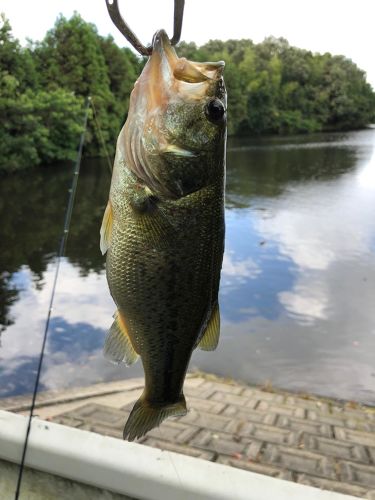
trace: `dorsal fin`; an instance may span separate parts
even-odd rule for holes
[[[108,201],[103,218],[101,227],[100,232],[100,249],[103,255],[106,253],[110,245],[112,231],[113,219],[113,212],[112,207],[110,201]]]

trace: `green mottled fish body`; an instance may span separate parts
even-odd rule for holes
[[[219,338],[219,318],[218,293],[224,245],[224,200],[226,128],[225,119],[226,95],[222,77],[223,63],[194,63],[178,58],[162,30],[154,37],[154,50],[132,94],[128,119],[119,136],[109,199],[101,231],[101,249],[107,252],[107,278],[112,296],[118,308],[105,345],[105,355],[113,361],[132,364],[140,355],[145,373],[145,391],[133,409],[124,430],[124,437],[130,440],[140,437],[167,417],[186,414],[183,383],[192,352],[197,346],[207,350],[215,349]]]

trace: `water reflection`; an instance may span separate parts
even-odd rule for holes
[[[375,348],[375,317],[373,313],[375,272],[375,158],[374,154],[375,130],[354,133],[323,135],[306,138],[261,140],[249,142],[234,140],[228,153],[226,251],[224,259],[220,296],[223,323],[221,343],[215,353],[194,352],[192,364],[201,369],[251,382],[270,381],[277,386],[375,403],[375,370],[373,359]],[[0,323],[4,330],[2,334],[0,378],[0,396],[31,392],[53,280],[55,251],[61,232],[71,170],[62,165],[54,169],[34,171],[2,179],[0,186],[0,239],[4,243],[0,258]],[[142,375],[140,364],[128,369],[111,365],[103,359],[101,351],[105,333],[111,322],[114,306],[109,295],[104,274],[104,262],[98,247],[98,230],[107,198],[109,177],[105,163],[94,161],[83,165],[68,245],[58,284],[42,379],[42,388],[58,388]]]
[[[81,385],[128,376],[140,376],[142,371],[140,366],[130,374],[125,372],[125,367],[114,366],[103,359],[102,350],[104,335],[110,325],[114,307],[108,292],[104,272],[82,275],[81,270],[64,258],[61,265],[61,278],[58,283],[46,349],[41,386],[41,390]],[[8,327],[4,333],[1,351],[2,359],[0,374],[1,385],[0,395],[20,394],[30,392],[36,372],[55,268],[55,263],[52,259],[44,274],[45,286],[38,290],[32,281],[32,273],[26,267],[20,272],[19,282],[22,282],[23,291],[20,291],[20,300],[12,307],[12,312],[17,319],[14,324]]]
[[[108,199],[108,195],[111,175],[106,162],[97,160],[86,163],[82,169],[76,195],[76,198],[66,253],[70,262],[79,267],[82,275],[86,275],[93,271],[98,272],[104,270],[104,260],[98,246],[98,232],[102,221],[103,215]]]
[[[344,173],[351,170],[356,163],[359,150],[364,142],[363,148],[368,149],[374,131],[361,132],[369,141],[358,138],[349,140],[347,135],[335,134],[327,135],[322,142],[322,136],[311,136],[307,139],[295,138],[294,142],[285,144],[285,138],[262,140],[253,143],[239,139],[229,142],[227,182],[227,206],[240,208],[247,207],[257,201],[259,202],[258,197],[274,197],[282,195],[285,189],[304,182],[335,179]],[[258,210],[265,210],[260,204]]]

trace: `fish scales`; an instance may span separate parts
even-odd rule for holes
[[[217,282],[214,288],[215,269],[221,266],[222,252],[219,241],[215,244],[214,238],[220,237],[222,213],[222,205],[216,193],[217,189],[213,186],[206,190],[194,193],[172,206],[166,202],[162,203],[165,207],[164,212],[153,216],[157,220],[160,235],[149,235],[142,222],[142,217],[135,216],[129,203],[124,219],[125,231],[120,224],[114,224],[112,246],[108,253],[107,264],[111,292],[114,297],[118,297],[117,304],[126,316],[128,328],[136,350],[141,356],[146,368],[146,378],[149,369],[154,376],[149,379],[148,391],[158,400],[172,391],[172,385],[177,384],[179,395],[186,365],[180,371],[181,361],[188,359],[197,341],[197,334],[202,328],[217,296]],[[175,364],[168,354],[173,347]],[[149,359],[158,360],[157,364],[146,364]],[[206,214],[203,220],[199,215],[203,210]],[[178,377],[173,376],[175,371],[179,373]],[[168,220],[173,221],[173,226]]]
[[[101,247],[107,254],[106,268],[109,288],[118,310],[106,340],[105,354],[115,362],[124,361],[131,365],[140,355],[145,373],[145,390],[133,409],[124,430],[124,437],[130,440],[140,437],[167,417],[186,414],[183,383],[192,352],[198,346],[209,351],[217,346],[219,331],[218,293],[224,245],[224,200],[226,128],[225,119],[226,94],[222,77],[223,63],[192,63],[179,59],[164,32],[160,30],[154,38],[153,52],[132,93],[128,118],[119,136],[109,199],[101,230]]]

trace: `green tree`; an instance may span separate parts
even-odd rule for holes
[[[101,131],[96,128],[94,120],[90,120],[86,135],[85,156],[104,156],[107,151],[113,156],[117,136],[128,112],[130,92],[146,60],[136,57],[131,50],[117,47],[112,37],[101,37],[94,25],[86,22],[76,13],[69,19],[60,16],[41,42],[31,43],[25,49],[13,38],[10,25],[3,14],[0,20],[0,119],[3,126],[0,130],[0,169],[11,171],[39,164],[74,158],[82,124],[84,100],[88,95],[92,97]],[[193,43],[180,43],[177,49],[178,54],[194,61],[222,60],[226,61],[225,78],[228,91],[228,131],[230,135],[303,133],[321,130],[337,130],[363,127],[375,120],[375,93],[366,80],[366,75],[350,60],[342,56],[333,56],[329,53],[317,54],[291,46],[284,38],[269,37],[257,45],[250,40],[212,40],[200,47]]]
[[[328,99],[328,104],[329,114],[326,125],[330,128],[343,129],[360,128],[367,124],[374,116],[374,93],[369,85],[366,81],[364,72],[359,69],[352,61],[342,56],[336,56],[327,58],[323,80]]]
[[[77,97],[63,89],[57,89],[49,92],[45,91],[27,91],[23,93],[17,92],[17,80],[13,77],[8,75],[0,80],[1,93],[0,98],[0,120],[4,126],[0,129],[0,170],[13,171],[40,164],[75,158],[80,134],[82,130],[83,112],[83,105],[82,98]]]
[[[4,76],[11,75],[16,79],[18,83],[19,91],[23,91],[29,88],[33,88],[37,85],[38,77],[32,55],[29,49],[22,49],[18,41],[14,39],[11,31],[11,27],[9,22],[3,13],[0,13],[0,74]]]
[[[99,41],[102,53],[104,57],[107,68],[107,73],[109,77],[110,90],[118,102],[122,103],[123,109],[128,110],[129,97],[141,69],[141,62],[129,48],[119,48],[115,43],[113,37],[109,36],[105,38],[99,37]]]
[[[0,30],[0,120],[2,124],[0,131],[0,170],[13,171],[36,165],[75,157],[78,143],[79,134],[82,128],[83,108],[83,99],[63,89],[59,88],[49,91],[39,89],[36,69],[29,49],[22,49],[17,41],[13,39],[8,21],[2,15],[2,24]]]
[[[95,26],[84,21],[76,12],[69,20],[62,16],[58,18],[54,26],[46,35],[43,41],[35,45],[34,54],[43,87],[49,90],[64,89],[84,98],[89,96],[93,98],[98,114],[104,140],[109,144],[114,134],[114,130],[118,128],[118,123],[114,114],[115,100],[110,90],[110,81],[104,56],[102,52],[97,31]],[[100,137],[91,120],[86,139],[86,153],[92,156],[105,155],[101,144]]]
[[[130,93],[140,70],[140,60],[128,49],[121,49],[114,42],[112,37],[104,38],[98,35],[96,27],[92,24],[86,22],[76,13],[68,20],[62,16],[58,18],[53,29],[49,31],[43,41],[35,46],[34,53],[39,71],[42,75],[43,86],[49,89],[62,88],[72,91],[75,95],[85,97],[89,95],[93,98],[101,131],[101,137],[92,119],[90,122],[86,140],[86,155],[91,156],[103,156],[106,149],[113,155],[117,136],[128,110]],[[103,136],[106,147],[100,142]]]

